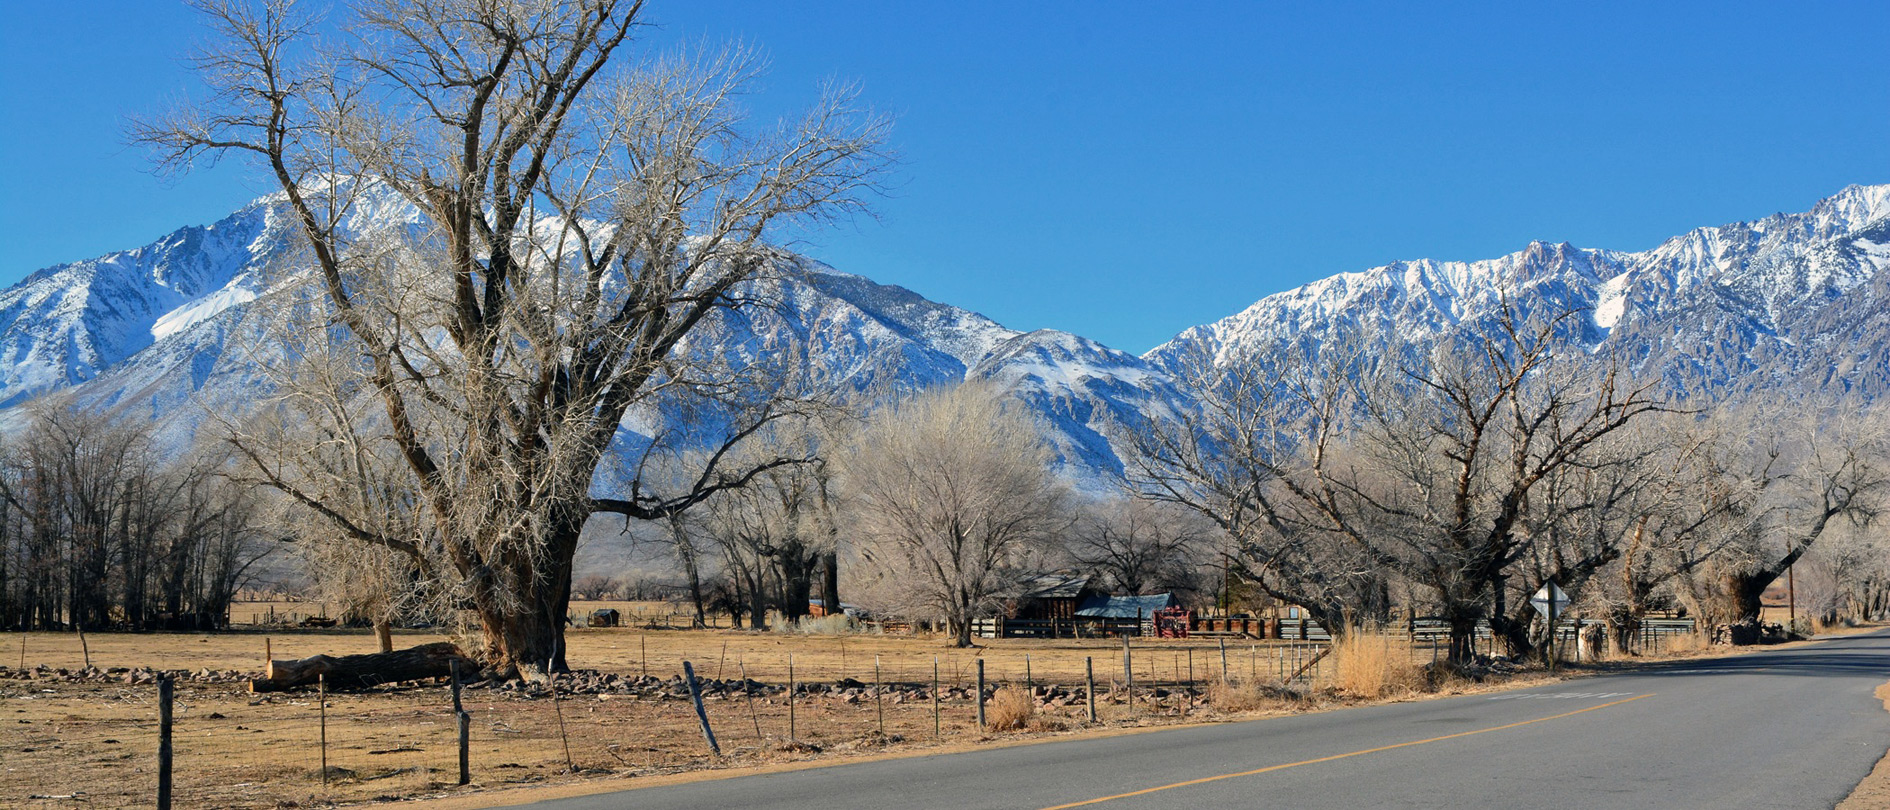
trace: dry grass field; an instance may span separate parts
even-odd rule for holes
[[[0,666],[28,669],[0,674],[0,802],[9,807],[123,806],[148,803],[156,790],[156,687],[140,680],[139,668],[182,672],[175,709],[176,791],[179,807],[307,807],[426,796],[475,795],[514,786],[611,780],[620,783],[705,769],[742,768],[1090,729],[1083,690],[1086,658],[1094,662],[1101,726],[1117,727],[1212,720],[1239,714],[1307,710],[1370,698],[1401,699],[1424,686],[1411,672],[1431,655],[1398,642],[1349,659],[1327,658],[1287,695],[1277,688],[1281,677],[1312,658],[1315,645],[1244,641],[1225,645],[1229,686],[1221,680],[1222,646],[1213,641],[1133,641],[1135,704],[1123,699],[1121,642],[1001,640],[975,650],[953,650],[931,637],[585,628],[567,633],[571,666],[634,682],[564,694],[554,700],[541,689],[469,688],[472,787],[457,787],[456,730],[447,688],[434,684],[329,696],[325,708],[312,691],[250,695],[238,676],[260,671],[266,643],[276,658],[373,652],[374,636],[364,629],[273,629],[212,634],[88,634],[0,634]],[[1032,710],[1007,706],[1020,730],[980,733],[971,696],[980,659],[990,683],[1037,686]],[[745,695],[736,687],[711,693],[705,704],[723,753],[711,755],[676,677],[686,659],[703,679],[734,681],[745,676],[774,687]],[[848,678],[870,687],[799,695],[791,707],[783,689],[791,662],[796,682],[844,686]],[[56,676],[83,668],[88,652],[92,666],[110,673],[82,682]],[[436,635],[402,631],[397,646],[440,640]],[[935,661],[942,691],[936,721],[931,697]],[[1449,693],[1492,687],[1452,682],[1439,690]],[[876,665],[887,690],[877,701],[872,690]]]

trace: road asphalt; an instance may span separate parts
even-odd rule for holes
[[[1309,808],[1531,808],[1535,810],[1830,808],[1850,792],[1890,747],[1890,715],[1872,691],[1890,679],[1890,630],[1715,660],[1682,662],[1623,674],[1575,679],[1543,688],[1351,709],[1112,737],[853,764],[642,789],[532,804],[540,810],[656,810],[664,808],[804,808],[808,810],[881,810],[885,808]]]

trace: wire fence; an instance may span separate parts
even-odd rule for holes
[[[710,641],[688,655],[698,678],[703,711],[719,742],[719,756],[708,749],[679,660],[664,659],[614,671],[560,674],[552,685],[477,680],[463,685],[461,702],[469,717],[467,752],[471,783],[486,787],[543,782],[576,776],[641,776],[797,760],[829,753],[968,740],[995,731],[978,727],[978,662],[984,661],[986,701],[1005,686],[1028,691],[1032,710],[1020,725],[1042,731],[1091,723],[1092,677],[1096,723],[1148,722],[1211,711],[1211,690],[1218,681],[1277,684],[1297,678],[1301,690],[1321,679],[1331,660],[1315,661],[1324,644],[1132,642],[1125,657],[1120,643],[1026,651],[908,649],[840,652],[847,639],[794,639],[793,652],[757,656]],[[23,797],[25,806],[151,806],[158,783],[158,679],[174,678],[172,795],[175,807],[275,807],[284,802],[352,801],[445,793],[458,788],[460,746],[450,684],[442,681],[358,692],[293,691],[252,695],[241,672],[211,670],[73,669],[0,667],[0,721],[12,725],[0,746],[0,796]]]
[[[1233,638],[1019,641],[978,649],[941,649],[934,640],[882,636],[615,630],[571,631],[573,662],[599,669],[558,675],[553,684],[466,680],[459,699],[467,717],[465,754],[472,785],[489,787],[598,776],[633,777],[791,761],[840,752],[963,741],[994,732],[980,727],[978,706],[1009,686],[1030,694],[1028,717],[997,719],[1037,730],[1143,722],[1254,708],[1256,701],[1313,692],[1333,683],[1340,667],[1325,641]],[[459,790],[461,745],[452,692],[446,679],[359,692],[294,691],[252,694],[246,682],[260,673],[217,669],[96,668],[83,663],[140,660],[214,662],[253,647],[253,656],[296,657],[355,638],[318,633],[287,636],[120,636],[79,642],[69,634],[8,638],[0,678],[0,797],[24,797],[23,806],[150,806],[157,790],[160,675],[174,678],[172,793],[177,807],[262,807],[440,794]],[[1440,654],[1436,646],[1394,631],[1396,649],[1420,667]],[[711,752],[682,670],[687,660],[697,676],[701,707],[721,750]],[[1650,649],[1666,646],[1680,628],[1649,624],[1634,640]]]

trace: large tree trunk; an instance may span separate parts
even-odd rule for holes
[[[336,657],[319,655],[297,660],[271,660],[266,666],[263,679],[250,681],[251,692],[267,692],[315,684],[325,678],[328,689],[335,690],[365,689],[384,684],[446,676],[452,673],[453,664],[457,662],[463,676],[478,672],[478,665],[461,654],[456,646],[448,642],[436,642],[398,651]]]
[[[1610,610],[1608,622],[1615,652],[1623,656],[1630,655],[1632,642],[1638,635],[1643,624],[1641,610],[1631,606],[1618,606]]]
[[[1726,575],[1722,580],[1722,586],[1717,601],[1713,608],[1716,615],[1711,617],[1715,623],[1759,622],[1762,609],[1762,593],[1777,579],[1778,575],[1768,570],[1755,573]]]
[[[1475,616],[1459,616],[1447,616],[1450,632],[1447,653],[1447,662],[1454,667],[1460,668],[1472,662],[1474,658],[1474,640],[1477,620]]]
[[[576,546],[583,520],[581,516],[575,520],[566,519],[546,533],[544,559],[536,561],[520,561],[515,580],[526,585],[509,594],[488,593],[474,601],[487,647],[501,671],[532,681],[548,677],[551,672],[568,671],[563,635],[568,611]]]
[[[780,609],[784,620],[791,623],[808,614],[814,571],[813,560],[802,551],[802,546],[795,544],[778,557],[781,590]]]
[[[1538,646],[1531,634],[1533,616],[1527,614],[1514,616],[1493,614],[1491,618],[1493,638],[1503,638],[1513,660],[1521,660],[1535,654],[1538,650]],[[1534,610],[1532,607],[1527,609],[1531,614]]]
[[[837,552],[829,551],[822,558],[822,599],[827,611],[831,613],[838,613],[843,611],[842,605],[839,594]]]

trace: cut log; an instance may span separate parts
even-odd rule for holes
[[[454,662],[458,662],[462,673],[472,674],[479,670],[478,665],[464,656],[453,643],[437,642],[397,651],[335,657],[319,655],[297,660],[272,660],[268,662],[262,679],[251,680],[251,692],[268,692],[315,684],[323,675],[330,690],[366,689],[383,684],[450,676]]]

